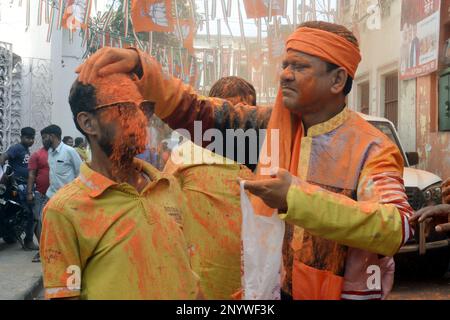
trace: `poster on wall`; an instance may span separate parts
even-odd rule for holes
[[[440,16],[440,0],[402,0],[401,25],[400,79],[403,80],[411,79],[431,73],[437,70],[438,66],[439,42]]]

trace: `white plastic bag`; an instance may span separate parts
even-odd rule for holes
[[[256,215],[249,199],[244,189],[245,181],[241,181],[241,206],[243,218],[242,221],[242,269],[243,271],[242,278],[243,300],[280,300],[281,279],[282,257],[282,247],[285,229],[285,222],[279,218],[276,209],[271,217]]]

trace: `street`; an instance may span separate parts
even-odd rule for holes
[[[411,278],[403,277],[400,275],[396,277],[394,287],[391,293],[386,300],[450,300],[450,270],[443,278],[434,280],[425,280],[418,278]],[[40,288],[31,299],[38,300],[44,300],[44,294],[42,288]]]
[[[443,278],[436,280],[407,279],[399,279],[395,281],[394,289],[390,295],[389,294],[388,300],[450,300],[450,273],[447,273]]]
[[[14,244],[7,244],[0,239],[0,300],[20,300],[32,298],[34,291],[38,288],[41,276],[41,267],[40,263],[32,263],[31,261],[37,252],[38,251],[24,251],[18,243]]]
[[[445,278],[433,281],[426,281],[415,279],[405,279],[396,281],[394,288],[387,300],[450,300],[450,274],[447,274]],[[42,288],[36,294],[33,298],[35,300],[44,300],[44,294]]]
[[[40,280],[41,276],[41,267],[40,263],[32,263],[31,260],[37,251],[23,251],[18,243],[9,245],[0,240],[0,300],[20,300],[24,299],[43,300],[44,296]],[[443,278],[437,279],[424,279],[419,277],[405,276],[398,274],[396,275],[394,287],[387,300],[450,300],[450,269]]]

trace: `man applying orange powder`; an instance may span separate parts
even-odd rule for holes
[[[351,89],[353,79],[361,59],[357,39],[344,26],[322,22],[309,22],[300,26],[288,39],[278,95],[269,121],[266,141],[270,155],[272,130],[279,130],[279,171],[275,177],[264,176],[262,169],[268,169],[263,154],[260,158],[257,181],[247,181],[246,188],[257,196],[252,199],[256,213],[271,215],[276,208],[287,224],[283,256],[284,264],[283,292],[285,298],[302,299],[382,299],[392,288],[392,257],[411,235],[408,218],[413,212],[407,201],[402,179],[403,160],[399,151],[388,138],[346,107],[345,98]],[[193,133],[195,120],[202,120],[202,129],[217,128],[224,131],[230,128],[261,128],[268,113],[257,107],[238,105],[234,107],[227,101],[199,96],[194,90],[180,81],[162,73],[161,68],[155,60],[140,51],[106,48],[93,55],[86,63],[79,67],[80,81],[89,83],[95,76],[118,72],[135,72],[139,77],[137,83],[145,98],[156,102],[156,114],[174,128],[185,127]]]
[[[92,162],[82,164],[80,176],[57,192],[45,208],[41,245],[41,254],[45,293],[46,298],[117,299],[196,299],[198,292],[198,278],[191,270],[187,247],[181,228],[181,217],[187,208],[177,181],[171,176],[164,174],[145,162],[133,157],[143,151],[146,145],[146,130],[139,130],[148,126],[148,118],[153,114],[153,104],[144,101],[129,75],[116,74],[95,80],[89,85],[84,85],[77,81],[73,84],[69,99],[76,127],[88,138],[92,152]]]

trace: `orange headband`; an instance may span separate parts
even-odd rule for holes
[[[345,68],[349,75],[354,79],[357,68],[361,58],[359,48],[344,38],[334,33],[318,29],[305,27],[301,27],[291,34],[286,43],[286,50],[291,49],[315,56],[323,60]]]

